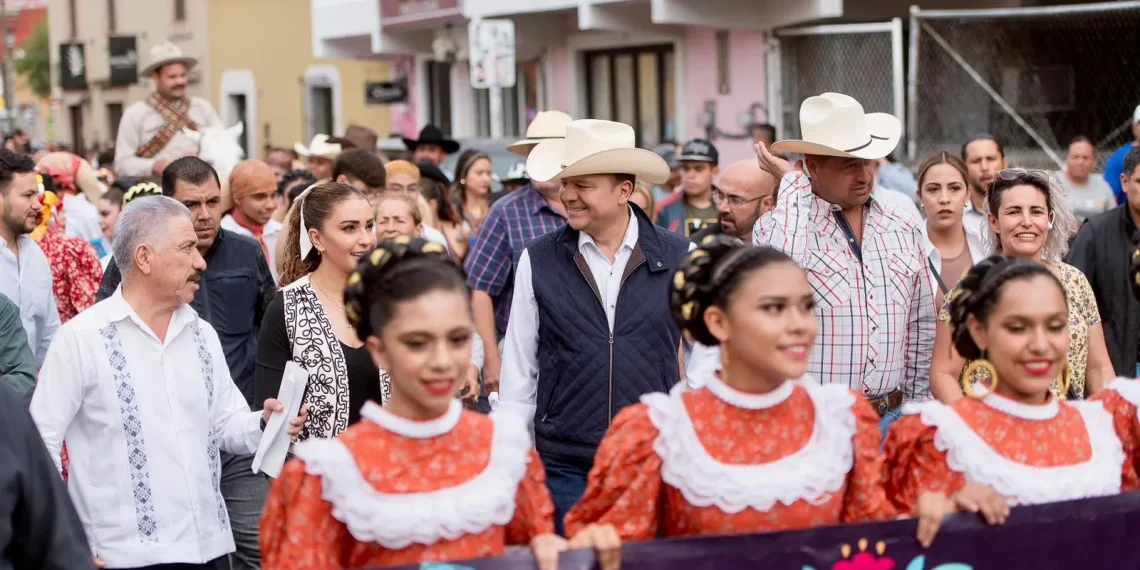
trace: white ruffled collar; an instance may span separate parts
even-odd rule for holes
[[[786,381],[778,387],[768,393],[751,393],[738,390],[724,383],[716,374],[708,377],[706,386],[710,393],[726,403],[744,409],[755,410],[772,408],[786,401],[794,393],[795,381]]]
[[[952,407],[936,401],[908,405],[908,413],[918,413],[923,424],[936,428],[933,442],[936,449],[946,452],[946,464],[950,470],[963,474],[968,482],[980,483],[992,487],[1013,505],[1028,505],[1112,495],[1120,493],[1122,468],[1125,459],[1122,445],[1114,427],[1112,416],[1099,401],[1080,401],[1062,404],[1076,409],[1082,418],[1091,450],[1091,457],[1083,463],[1052,467],[1031,466],[1008,459],[990,446]],[[1028,406],[1032,408],[1042,408],[1046,406]]]
[[[492,426],[489,461],[481,473],[457,485],[432,491],[408,493],[383,493],[376,490],[362,475],[351,451],[338,439],[313,439],[297,445],[296,454],[304,463],[306,473],[321,477],[322,499],[331,504],[333,517],[346,525],[353,538],[360,542],[377,543],[388,549],[399,550],[412,544],[429,545],[445,540],[456,540],[464,536],[480,534],[493,526],[506,526],[514,516],[518,486],[526,473],[533,445],[526,423],[517,416],[509,413],[493,412],[489,415]]]
[[[1059,412],[1058,400],[1049,393],[1047,402],[1042,405],[1027,404],[1010,399],[995,393],[990,393],[984,386],[976,385],[973,390],[980,394],[988,394],[981,400],[985,405],[1004,414],[1026,420],[1039,421],[1049,420],[1055,418]]]
[[[667,395],[658,393],[642,396],[641,401],[648,406],[649,417],[659,433],[654,442],[654,451],[662,460],[661,475],[663,482],[679,490],[689,504],[698,507],[715,507],[726,513],[737,513],[749,508],[762,512],[768,511],[776,504],[792,505],[798,501],[821,504],[841,491],[854,464],[854,437],[857,427],[853,406],[856,397],[844,386],[819,384],[809,379],[788,382],[777,391],[787,391],[783,401],[799,386],[806,391],[815,409],[815,418],[810,439],[800,450],[769,463],[744,465],[724,464],[714,459],[702,445],[683,401],[684,384],[680,384]],[[775,399],[770,393],[763,398]]]
[[[458,423],[461,417],[463,408],[458,400],[452,400],[446,412],[436,419],[424,421],[415,421],[397,416],[372,401],[367,402],[360,411],[362,417],[392,432],[405,437],[416,439],[426,439],[440,436],[449,433]]]

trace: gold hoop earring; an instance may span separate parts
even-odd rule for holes
[[[1071,387],[1071,371],[1067,362],[1061,374],[1059,382],[1059,399],[1068,399],[1069,388]]]
[[[962,375],[963,381],[963,391],[966,396],[976,400],[982,400],[996,389],[999,381],[996,369],[992,363],[985,358],[984,352],[981,357],[971,362],[966,368]],[[973,386],[977,371],[983,369],[988,373],[990,380],[990,385],[985,393],[979,393],[975,392]]]

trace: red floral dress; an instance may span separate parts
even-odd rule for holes
[[[863,397],[837,385],[820,385],[809,379],[788,382],[769,394],[740,393],[714,378],[705,387],[691,392],[680,386],[670,394],[651,394],[619,413],[599,448],[584,496],[565,518],[569,536],[591,523],[612,523],[624,540],[648,540],[652,538],[773,531],[885,519],[895,516],[882,489],[879,418]]]
[[[93,246],[80,238],[68,238],[61,230],[52,228],[48,230],[39,241],[39,245],[50,263],[53,279],[53,288],[61,323],[65,323],[75,316],[95,303],[99,286],[103,275],[103,269],[98,256]]]
[[[1125,378],[1118,378],[1108,384],[1107,388],[1090,399],[1094,401],[1100,401],[1113,416],[1117,432],[1121,437],[1126,461],[1131,463],[1131,469],[1140,472],[1137,468],[1140,464],[1140,409],[1140,380]]]
[[[442,418],[426,422],[414,422],[397,417],[371,402],[361,412],[363,420],[333,439],[308,441],[297,446],[297,459],[289,462],[271,489],[261,523],[260,543],[264,570],[294,569],[321,570],[399,566],[429,561],[444,561],[503,555],[507,544],[527,544],[536,536],[553,532],[553,504],[547,489],[542,465],[535,454],[527,426],[515,416],[504,414],[485,416],[464,410],[457,400]]]
[[[912,513],[922,491],[952,494],[969,482],[988,485],[1004,496],[1011,505],[1027,505],[1110,495],[1137,489],[1137,476],[1132,461],[1124,461],[1132,452],[1127,422],[1118,422],[1099,401],[1058,402],[1052,395],[1046,404],[1032,407],[991,393],[982,400],[963,398],[948,406],[934,400],[908,408],[908,414],[891,426],[885,447],[888,495],[900,512]]]

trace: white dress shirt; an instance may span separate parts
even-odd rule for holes
[[[49,262],[40,247],[27,235],[19,235],[17,239],[19,259],[12,253],[6,240],[0,239],[0,292],[19,307],[21,320],[38,364],[42,365],[54,336],[61,324],[53,290],[53,279]]]
[[[69,492],[93,550],[110,568],[179,563],[203,564],[235,550],[227,509],[219,489],[220,471],[219,451],[245,455],[255,451],[261,436],[259,412],[251,412],[232,379],[216,331],[186,304],[174,312],[163,341],[140,319],[119,291],[75,317],[60,329],[40,373],[30,411],[52,458],[59,468],[61,448],[66,441],[70,460]]]
[[[262,232],[262,239],[266,244],[268,251],[269,259],[266,259],[275,283],[278,279],[276,257],[276,249],[277,241],[283,229],[283,224],[272,219],[264,225]],[[222,229],[228,230],[256,240],[252,232],[236,222],[232,215],[227,213],[221,220],[220,225]]]
[[[515,289],[512,301],[509,324],[503,343],[503,353],[499,392],[500,409],[509,410],[532,422],[535,414],[539,372],[538,349],[539,313],[534,293],[529,250],[524,250],[515,273]],[[613,334],[617,300],[620,292],[622,277],[638,240],[639,226],[631,208],[629,222],[623,240],[612,263],[586,232],[579,232],[578,249],[585,259],[597,286],[611,334]],[[694,249],[696,245],[691,243],[689,249]]]

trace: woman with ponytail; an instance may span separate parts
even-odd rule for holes
[[[295,361],[310,374],[303,402],[309,405],[309,414],[299,439],[334,437],[360,418],[359,411],[367,401],[385,402],[389,388],[388,373],[377,368],[349,321],[343,301],[346,284],[358,261],[375,246],[374,217],[371,205],[359,191],[347,184],[331,182],[311,186],[299,195],[286,220],[286,235],[280,282],[284,284],[266,310],[259,333],[255,389],[258,401],[277,396],[287,361]]]
[[[966,384],[967,396],[947,405],[937,400],[911,406],[904,417],[892,426],[885,445],[887,493],[902,514],[925,509],[927,516],[920,515],[920,540],[928,545],[943,514],[961,511],[980,512],[990,524],[1001,524],[1011,507],[1109,495],[1137,489],[1137,476],[1131,459],[1134,439],[1129,421],[1118,421],[1097,401],[1064,401],[1049,386],[1059,384],[1063,394],[1071,381],[1067,365],[1069,350],[1069,308],[1062,283],[1046,265],[1022,259],[994,256],[972,267],[958,285],[960,293],[949,300],[951,339],[957,352],[972,362],[965,376],[984,369],[987,382]]]
[[[668,394],[650,394],[619,412],[600,445],[584,497],[566,516],[568,533],[594,523],[613,523],[624,540],[648,540],[652,538],[773,531],[886,519],[894,515],[881,485],[879,416],[862,396],[841,385],[821,383],[804,375],[817,330],[812,289],[803,270],[784,253],[769,247],[744,246],[735,238],[720,235],[707,237],[682,263],[673,280],[672,305],[675,317],[687,340],[721,348],[722,372],[700,389],[688,390],[682,382]]]
[[[384,407],[369,401],[361,412],[363,420],[332,440],[313,440],[296,446],[296,459],[287,465],[269,495],[260,533],[264,569],[325,570],[384,567],[502,555],[507,544],[529,544],[543,570],[557,569],[558,552],[567,548],[596,546],[602,569],[615,570],[620,562],[620,541],[611,527],[592,525],[568,542],[553,534],[553,504],[526,424],[515,415],[495,412],[488,416],[464,410],[456,399],[470,358],[473,325],[470,296],[464,273],[439,244],[403,237],[384,243],[361,259],[344,294],[345,307],[358,338],[363,339],[375,365],[391,371],[391,395]]]

